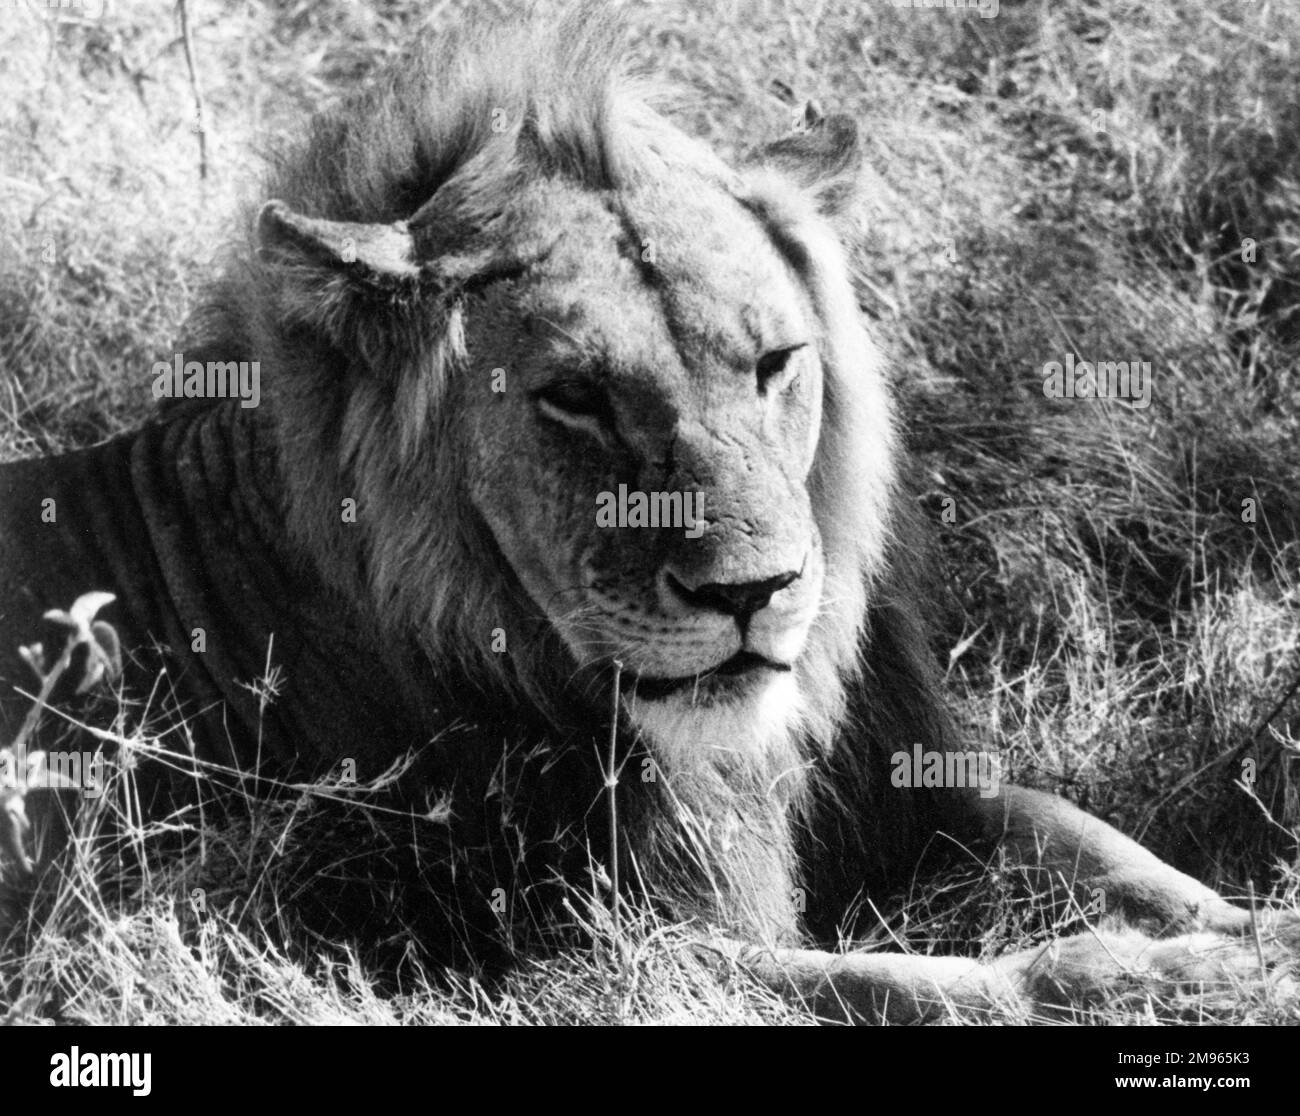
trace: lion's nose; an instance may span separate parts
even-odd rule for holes
[[[762,580],[731,583],[710,582],[691,586],[670,571],[665,571],[665,581],[674,594],[691,606],[718,611],[735,617],[748,617],[766,607],[773,596],[798,578],[799,571],[788,571]]]

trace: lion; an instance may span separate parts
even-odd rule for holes
[[[485,897],[502,889],[537,918],[554,910],[552,885],[602,864],[623,890],[695,928],[704,949],[833,1019],[924,1021],[948,1008],[1073,1005],[1139,970],[1176,977],[1204,973],[1203,947],[1250,926],[1248,913],[1057,796],[1012,786],[896,785],[892,756],[952,757],[963,749],[931,663],[919,572],[927,548],[906,493],[907,467],[885,361],[857,301],[852,275],[864,155],[853,120],[808,106],[794,131],[733,166],[654,109],[658,92],[620,62],[618,25],[586,3],[556,26],[484,24],[419,45],[374,87],[314,121],[304,140],[281,156],[175,353],[150,375],[179,389],[145,426],[91,449],[0,469],[0,585],[4,740],[16,731],[26,668],[13,654],[48,610],[92,589],[115,595],[103,613],[127,648],[126,690],[146,693],[162,664],[202,759],[300,778],[349,760],[364,779],[414,750],[421,792],[446,797],[451,868],[437,881],[462,922],[445,932],[484,949],[500,921]],[[1016,857],[1084,904],[1101,888],[1109,911],[1131,923],[982,963],[960,958],[827,949],[851,934],[865,897],[889,895],[936,845]],[[260,369],[259,400],[204,397],[212,364]],[[658,522],[608,522],[611,493],[659,499]],[[151,801],[174,803],[187,781],[157,772]],[[273,666],[275,701],[248,684]]]

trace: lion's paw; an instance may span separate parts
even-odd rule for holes
[[[1254,911],[1221,899],[1199,912],[1196,929],[1226,935],[1254,935],[1257,931],[1263,941],[1278,940],[1292,949],[1300,948],[1300,912],[1258,905]]]
[[[1146,1002],[1152,995],[1169,998],[1225,995],[1236,1000],[1254,990],[1267,996],[1291,999],[1297,996],[1296,962],[1300,952],[1300,925],[1293,920],[1290,926],[1262,936],[1257,944],[1252,938],[1205,931],[1156,940],[1134,930],[1108,930],[1082,934],[1001,959],[995,964],[1017,980],[1022,994],[1037,1006],[1050,1009],[1117,1007]]]

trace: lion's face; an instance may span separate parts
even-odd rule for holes
[[[508,685],[536,700],[566,671],[590,697],[619,661],[631,718],[667,752],[689,757],[727,747],[770,755],[797,738],[829,742],[842,709],[842,681],[855,671],[868,594],[888,546],[895,442],[887,386],[860,319],[837,219],[850,210],[862,153],[851,120],[808,113],[802,131],[772,143],[737,171],[611,84],[588,103],[541,76],[547,99],[516,104],[514,132],[432,132],[425,145],[434,153],[454,134],[466,142],[459,166],[411,213],[412,183],[354,209],[388,214],[386,223],[333,220],[330,197],[302,209],[272,199],[256,223],[264,282],[286,334],[281,361],[297,369],[268,388],[286,461],[311,483],[295,485],[290,529],[344,591],[359,572],[383,626],[410,626],[433,663],[455,657],[470,673],[487,656],[483,632],[514,617],[517,655],[489,660]],[[342,491],[366,509],[353,533],[330,532]],[[541,634],[519,608],[522,590],[552,630]],[[553,631],[575,662],[553,662]],[[304,354],[297,346],[315,330],[320,346]]]
[[[589,193],[570,193],[556,219],[566,231],[546,260],[518,282],[496,286],[469,320],[470,373],[463,378],[464,446],[472,499],[523,586],[583,666],[622,661],[635,706],[652,718],[672,709],[718,710],[786,691],[822,599],[823,555],[808,491],[823,405],[817,326],[805,291],[756,218],[728,194],[699,187],[676,197],[647,193],[618,215]],[[637,507],[655,507],[657,525],[639,525]]]

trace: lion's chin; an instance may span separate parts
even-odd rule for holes
[[[795,674],[789,671],[757,670],[735,675],[714,675],[706,692],[688,686],[648,700],[634,688],[628,695],[629,716],[658,754],[677,770],[688,770],[699,762],[720,759],[727,754],[744,758],[756,758],[782,752],[790,746],[801,723],[801,697]]]

